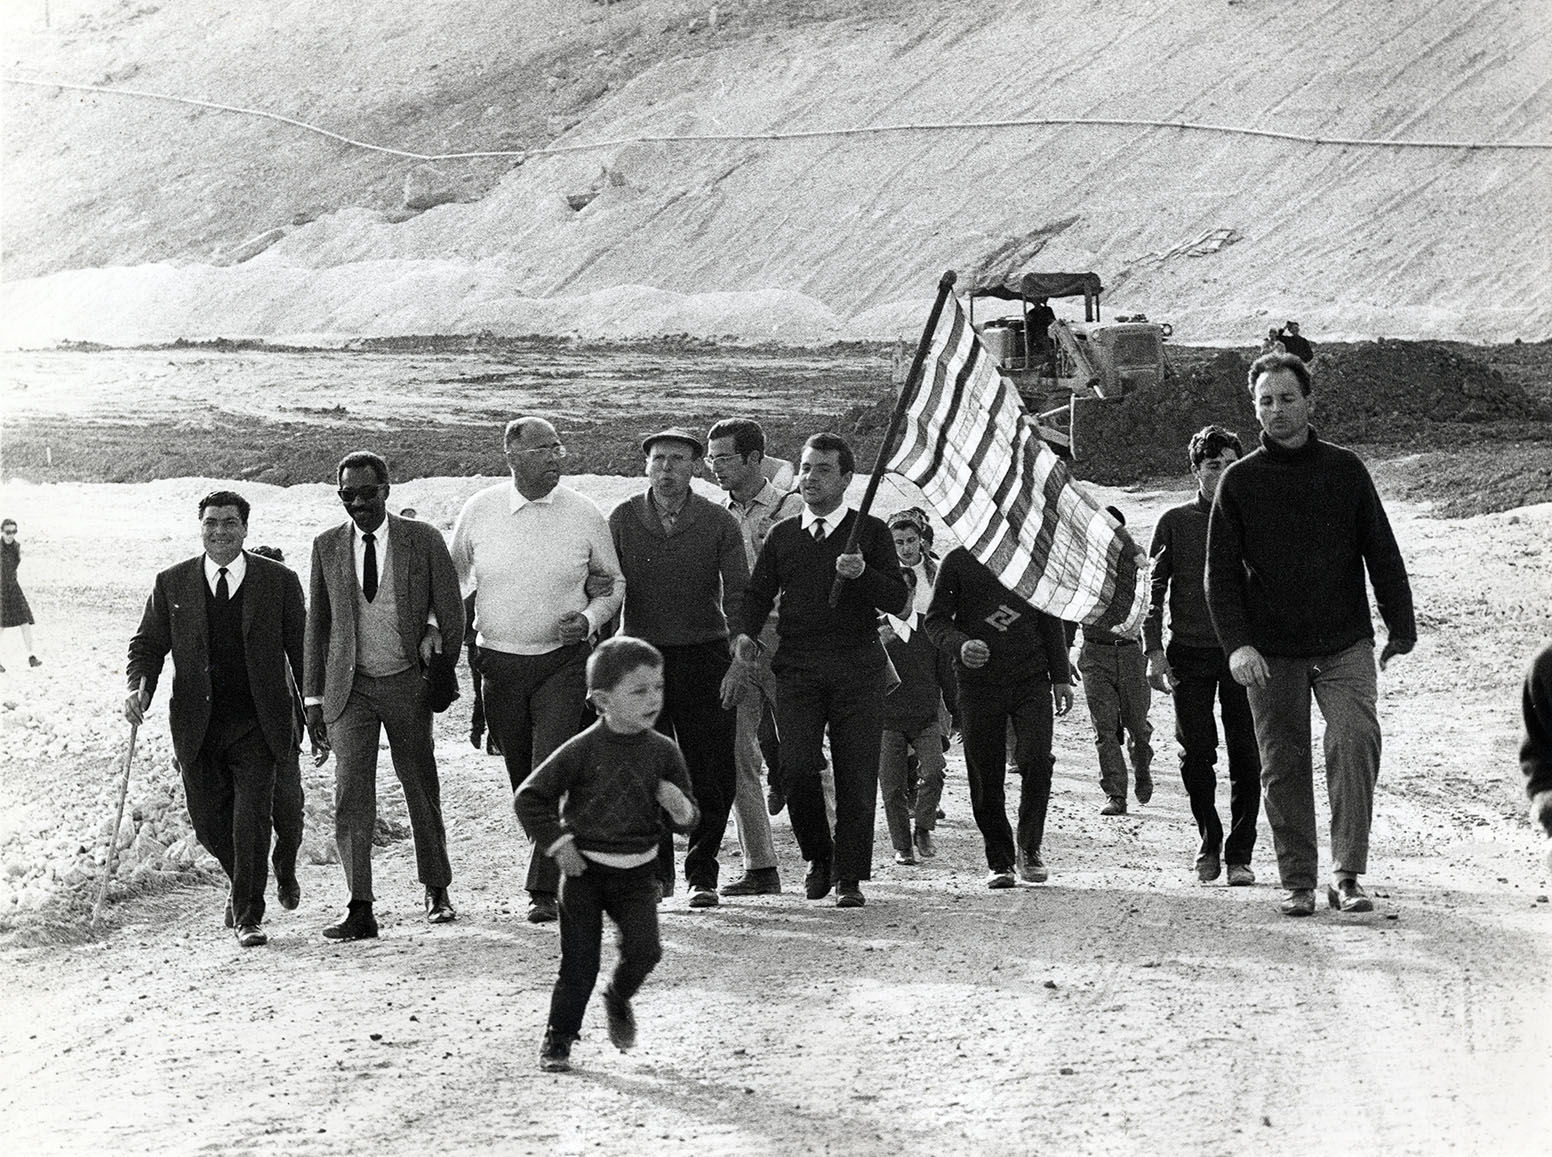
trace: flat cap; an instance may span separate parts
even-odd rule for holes
[[[652,434],[643,439],[641,445],[643,453],[650,453],[651,446],[656,442],[662,440],[674,440],[686,443],[694,447],[696,457],[704,457],[705,447],[699,436],[687,429],[680,427],[671,427]]]

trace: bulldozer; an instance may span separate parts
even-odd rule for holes
[[[1100,298],[1104,288],[1098,273],[1026,273],[1013,277],[986,276],[974,278],[967,287],[969,320],[1005,378],[1015,386],[1047,442],[1064,457],[1080,457],[1075,443],[1079,402],[1119,401],[1132,392],[1161,384],[1169,371],[1163,343],[1173,333],[1171,325],[1151,322],[1144,315],[1122,316],[1108,322],[1101,319]],[[976,302],[987,298],[1020,303],[1019,314],[976,323]],[[1049,307],[1049,298],[1079,298],[1084,302],[1083,322],[1059,319]]]

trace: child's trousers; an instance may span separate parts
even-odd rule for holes
[[[553,992],[548,1027],[553,1032],[573,1037],[577,1035],[600,968],[603,915],[608,914],[619,930],[619,958],[610,986],[624,1000],[633,998],[662,956],[657,913],[659,890],[654,861],[626,870],[589,862],[582,875],[562,878],[558,899],[561,948],[559,972]]]

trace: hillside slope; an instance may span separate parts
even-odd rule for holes
[[[1082,125],[935,130],[783,140],[623,143],[559,154],[436,164],[450,202],[414,215],[399,207],[412,160],[353,149],[283,124],[169,103],[5,85],[6,342],[496,331],[631,335],[675,331],[803,341],[900,335],[915,329],[942,269],[1094,268],[1106,278],[1110,308],[1170,319],[1187,341],[1248,341],[1290,315],[1318,338],[1397,336],[1501,340],[1552,336],[1552,160],[1547,149],[1448,150],[1313,143],[1176,128]],[[362,0],[319,8],[301,1],[170,0],[160,6],[55,0],[51,27],[11,10],[9,75],[169,92],[275,112],[409,151],[517,150],[643,138],[1042,118],[1189,121],[1331,138],[1521,142],[1552,138],[1552,8],[1525,0],[1337,5],[1326,0],[1180,5],[1154,0],[948,5],[923,0],[722,2],[553,0],[503,6],[446,0],[393,10]],[[1227,242],[1201,257],[1185,252],[1204,237]]]

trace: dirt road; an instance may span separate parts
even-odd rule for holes
[[[1381,679],[1386,749],[1369,883],[1380,899],[1372,917],[1281,918],[1265,822],[1251,890],[1195,884],[1191,820],[1173,768],[1169,704],[1154,703],[1161,790],[1149,806],[1104,820],[1084,708],[1059,725],[1048,885],[989,892],[956,748],[937,860],[896,869],[881,848],[866,908],[847,912],[799,898],[801,866],[784,817],[777,828],[787,893],[691,913],[680,894],[662,908],[667,958],[638,1001],[643,1043],[629,1056],[611,1050],[593,1008],[570,1076],[540,1075],[534,1062],[557,951],[556,931],[523,922],[519,840],[498,761],[468,747],[463,703],[442,719],[440,738],[460,921],[434,930],[422,921],[407,842],[379,851],[382,940],[334,946],[318,934],[344,897],[337,865],[304,867],[302,908],[270,915],[271,946],[243,953],[220,926],[221,892],[207,884],[113,905],[111,934],[91,943],[0,950],[0,1099],[11,1153],[572,1153],[1217,1153],[1514,1154],[1544,1151],[1552,1061],[1552,904],[1515,784],[1513,689],[1522,658],[1545,632],[1552,505],[1450,523],[1397,503],[1391,508],[1417,587],[1424,642]],[[199,481],[136,486],[59,486],[22,495],[53,528],[50,563],[34,552],[34,606],[59,610],[44,627],[46,667],[3,677],[6,704],[110,712],[141,575],[192,544],[193,522],[171,498]],[[7,815],[90,789],[107,762],[64,756],[51,765],[5,760]],[[286,543],[323,519],[324,488],[255,489],[266,536]],[[1180,494],[1105,491],[1143,532]],[[467,479],[411,483],[403,495],[426,511],[454,507]],[[102,547],[122,553],[124,567],[80,581],[80,565]],[[586,484],[606,506],[635,483],[604,478]],[[402,819],[402,800],[384,784],[383,810]],[[723,872],[740,870],[731,838]]]

